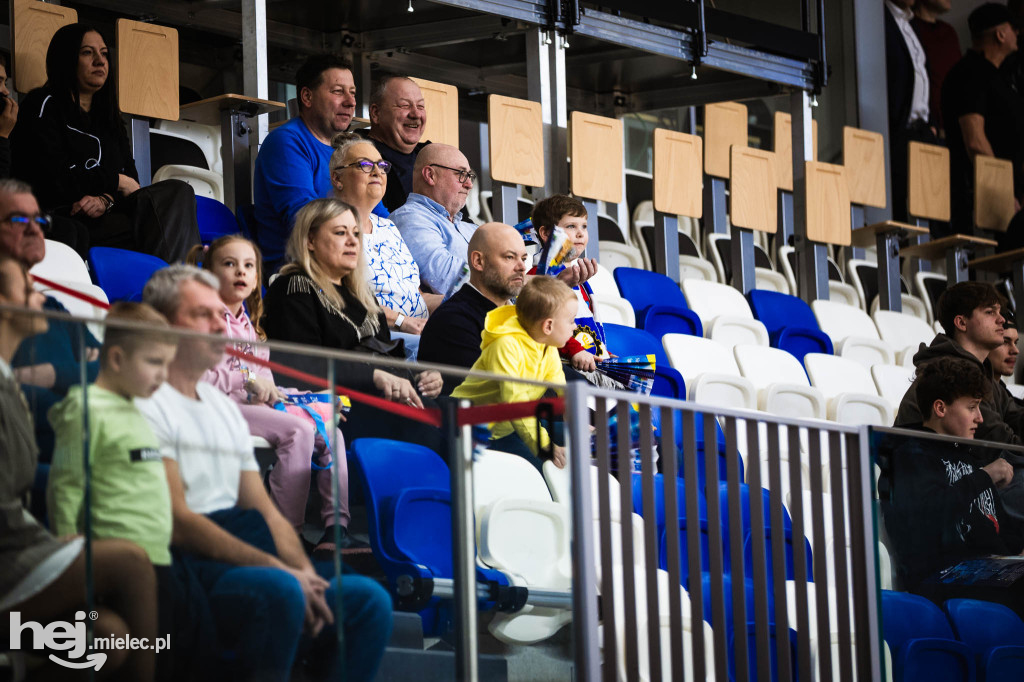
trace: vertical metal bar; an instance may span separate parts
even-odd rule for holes
[[[602,575],[601,582],[601,592],[603,600],[603,642],[604,662],[602,678],[605,682],[616,682],[618,667],[618,652],[617,639],[618,627],[614,604],[614,577],[611,550],[613,541],[611,519],[611,504],[609,426],[607,403],[604,398],[597,398],[595,406],[595,418],[597,453],[597,483]]]
[[[950,285],[968,280],[968,268],[967,264],[968,260],[967,251],[966,247],[956,247],[947,250],[945,255],[947,280]]]
[[[245,0],[241,3],[242,19],[243,68],[243,91],[246,96],[269,100],[269,79],[267,61],[268,50],[267,41],[267,29],[266,0]],[[259,148],[269,131],[269,115],[263,114],[255,118],[257,135],[251,140],[250,159],[255,158]]]
[[[714,628],[714,659],[716,680],[728,680],[728,666],[726,621],[724,603],[724,576],[723,545],[718,464],[718,446],[715,416],[704,413],[702,415],[704,438],[704,471],[705,497],[707,505],[707,522],[709,538],[709,549],[710,591],[712,622]]]
[[[829,450],[830,488],[832,495],[832,524],[834,541],[833,562],[837,600],[837,616],[839,651],[840,682],[851,682],[855,679],[851,649],[852,644],[851,629],[850,596],[852,592],[848,572],[848,543],[846,538],[847,516],[845,503],[848,498],[845,491],[843,435],[833,431],[830,435]]]
[[[717,234],[728,234],[728,211],[726,197],[726,187],[724,179],[706,175],[704,185],[704,221],[706,231]]]
[[[655,227],[654,231],[655,243],[654,263],[656,271],[667,276],[678,284],[680,280],[679,254],[678,216],[660,212],[655,212]]]
[[[95,595],[92,532],[92,477],[90,452],[91,448],[91,438],[88,390],[88,362],[79,362],[79,379],[82,389],[82,438],[81,442],[83,470],[83,515],[85,578],[85,604],[87,613],[93,613],[95,609]],[[75,326],[77,330],[78,357],[83,358],[87,357],[88,351],[86,343],[86,328],[83,322],[76,322]],[[85,621],[87,630],[87,642],[90,648],[93,644],[94,632],[94,620],[88,617]],[[96,669],[89,669],[89,680],[95,679]]]
[[[809,482],[811,505],[810,516],[813,521],[813,572],[814,580],[817,632],[813,633],[816,637],[818,644],[819,679],[830,679],[832,674],[829,597],[828,564],[825,534],[825,516],[823,510],[823,495],[821,441],[823,432],[819,430],[809,431],[808,436],[810,448],[809,456],[810,478]],[[837,599],[846,598],[846,593],[835,592]],[[802,589],[803,585],[798,585],[798,589]]]
[[[456,680],[463,682],[476,682],[479,676],[476,635],[477,631],[475,563],[476,556],[472,464],[472,441],[467,428],[459,429],[457,422],[458,408],[471,405],[468,401],[451,400],[442,402],[442,427],[449,461],[451,489],[455,628],[455,664]]]
[[[515,226],[519,221],[518,216],[518,206],[519,186],[505,183],[494,182],[492,186],[492,214],[495,221]]]
[[[129,117],[130,125],[132,152],[136,167],[140,186],[144,187],[152,184],[151,148],[150,141],[150,128],[148,119],[134,116]]]
[[[752,575],[754,599],[754,608],[755,638],[758,680],[771,680],[770,661],[770,631],[765,536],[763,532],[751,532],[752,549]],[[757,423],[746,421],[745,426],[747,437],[747,480],[750,499],[750,529],[763,529],[765,525],[762,486],[760,443]],[[771,425],[766,425],[769,436],[777,438],[777,427],[773,430]]]
[[[734,632],[741,632],[736,628],[743,623],[744,636],[735,638],[733,661],[736,682],[746,682],[749,678],[749,660],[747,640],[745,632],[748,621],[747,612],[744,565],[744,540],[741,501],[740,461],[737,440],[737,425],[735,417],[727,417],[725,422],[727,479],[726,486],[726,498],[729,522],[726,530],[729,541],[730,565],[732,596],[732,619]]]
[[[812,159],[812,125],[809,95],[806,91],[798,90],[791,93],[792,141],[793,166],[794,238],[798,267],[797,278],[798,292],[801,298],[809,303],[815,300],[827,300],[829,295],[826,246],[807,240],[806,162]]]
[[[865,207],[860,205],[851,204],[851,231],[866,226],[865,211]],[[847,247],[850,251],[851,257],[857,259],[864,259],[867,251],[862,247]]]
[[[876,233],[877,261],[877,273],[879,304],[880,309],[898,312],[902,312],[899,254],[898,232],[894,231]],[[869,308],[873,302],[867,302]]]
[[[791,425],[788,429],[788,436],[790,487],[790,508],[792,523],[793,563],[793,575],[796,587],[795,602],[795,616],[797,635],[797,665],[800,679],[811,679],[811,658],[807,590],[808,577],[807,570],[807,556],[803,502],[802,463],[800,439],[800,428]],[[782,526],[772,528],[773,541],[776,534],[782,532]],[[776,637],[784,636],[788,645],[788,633],[776,631]],[[808,447],[816,449],[821,446],[810,442]],[[808,440],[812,441],[812,434],[808,429]]]
[[[589,444],[589,411],[587,407],[585,382],[571,382],[566,388],[567,405],[566,424],[571,431],[569,442],[572,512],[573,614],[573,629],[575,649],[575,667],[577,679],[594,682],[600,678],[600,650],[597,633],[598,616],[593,525],[591,476],[589,450],[584,444]]]
[[[588,242],[585,252],[578,255],[590,258],[599,259],[599,252],[598,203],[593,200],[583,200],[584,207],[587,213],[588,229],[593,237]]]
[[[1018,260],[1011,265],[1011,281],[1016,307],[1016,324],[1018,330],[1024,329],[1024,260]]]
[[[780,190],[778,197],[779,230],[777,236],[779,240],[776,244],[776,250],[781,246],[792,245],[794,238],[794,206],[793,193],[790,191]]]
[[[683,465],[684,486],[686,506],[686,533],[688,576],[687,580],[691,606],[693,673],[693,680],[705,680],[708,661],[705,661],[704,629],[700,625],[704,620],[703,608],[702,561],[698,479],[695,413],[688,409],[682,412],[682,426],[684,438]],[[672,531],[678,533],[677,529]]]
[[[857,636],[857,667],[859,679],[879,680],[881,667],[881,631],[879,627],[879,618],[881,593],[878,587],[877,529],[872,495],[873,481],[873,458],[869,445],[869,427],[863,425],[857,435],[847,434],[847,475],[851,515],[851,553],[853,576],[854,631]]]
[[[862,41],[855,45],[856,77],[855,81],[857,114],[855,119],[860,127],[869,130],[878,131],[883,135],[885,148],[889,148],[888,90],[885,78],[879,78],[877,74],[886,73],[886,54],[876,41]],[[852,0],[853,9],[852,18],[853,25],[848,36],[884,36],[884,13],[888,11],[883,4],[872,0]],[[868,209],[869,222],[879,222],[892,217],[892,195],[889,183],[885,183],[887,200],[885,209]],[[889,153],[885,153],[883,161],[885,177],[891,178]]]
[[[738,227],[733,224],[732,229],[731,249],[732,271],[732,285],[745,295],[755,287],[755,271],[753,233],[750,229]]]
[[[829,70],[827,56],[824,0],[818,0],[816,16],[817,20],[817,29],[819,45],[818,87],[816,91],[819,91],[827,85],[828,81]]]
[[[528,98],[541,104],[544,148],[547,152],[545,158],[545,195],[567,191],[567,117],[565,63],[565,49],[561,40],[547,41],[547,29],[539,26],[526,34],[527,70],[527,86]]]
[[[665,407],[661,408],[661,456],[664,490],[664,511],[666,539],[669,610],[669,630],[672,636],[670,643],[671,666],[666,679],[681,680],[685,678],[682,639],[684,635],[682,616],[682,593],[680,563],[680,543],[678,529],[678,520],[680,510],[678,496],[678,457],[675,427],[675,409]],[[697,623],[693,622],[692,628],[704,630]]]
[[[655,470],[652,420],[650,404],[639,403],[640,452],[642,461],[641,468],[641,480],[644,538],[648,633],[648,651],[649,679],[661,679],[660,605],[658,583],[658,571],[657,548],[658,543],[654,476]],[[675,486],[675,480],[667,480],[663,478],[662,482],[665,489]],[[670,523],[670,518],[663,508],[666,528]]]
[[[789,625],[786,590],[785,545],[783,533],[784,521],[780,448],[779,438],[782,426],[769,431],[769,511],[772,582],[771,588],[774,596],[776,667],[777,678],[785,680],[792,679],[792,667],[789,636]],[[764,535],[764,526],[760,529],[751,529]]]
[[[623,562],[623,579],[622,583],[624,612],[625,658],[627,676],[636,674],[639,670],[637,609],[636,598],[635,551],[631,515],[633,510],[632,489],[631,434],[630,424],[629,403],[621,399],[616,406],[617,422],[617,470],[620,487],[620,517],[624,520],[620,525]]]
[[[344,585],[342,569],[340,507],[339,509],[340,492],[337,478],[334,467],[338,466],[336,461],[329,472],[331,480],[333,539],[335,547],[333,552],[334,578],[336,582],[334,610],[335,623],[344,623]],[[329,358],[327,370],[328,393],[331,406],[336,404],[336,374],[335,359]],[[341,661],[345,661],[345,653],[346,641],[343,627],[336,627],[337,650],[335,654]],[[332,420],[327,433],[329,438],[337,438],[336,420]],[[328,447],[335,457],[344,457],[344,451],[340,452],[329,442]],[[340,681],[344,682],[347,676],[344,666],[338,666],[342,671]]]

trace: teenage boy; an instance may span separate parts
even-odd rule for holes
[[[572,290],[564,283],[552,277],[538,276],[531,279],[522,290],[515,304],[502,306],[488,313],[482,335],[481,354],[471,369],[475,371],[494,373],[564,385],[565,381],[557,349],[565,345],[575,328],[576,298]],[[553,443],[545,428],[538,429],[536,418],[525,417],[492,424],[492,438],[489,448],[521,455],[540,470],[541,462],[538,455],[542,449],[551,448],[553,462],[561,469],[565,464],[565,448]],[[470,399],[475,405],[532,401],[542,397],[546,389],[542,386],[470,376],[452,392],[452,397]]]
[[[992,368],[994,381],[997,389],[1006,394],[1016,405],[1021,406],[1022,402],[1018,399],[1013,397],[1001,379],[1005,376],[1014,377],[1017,359],[1019,355],[1018,340],[1018,332],[1013,321],[1008,313],[1003,314],[1007,318],[1003,334],[1003,343],[989,354],[988,358]]]
[[[1024,524],[1006,512],[998,491],[1011,482],[1015,471],[1005,458],[959,442],[900,436],[886,437],[880,449],[882,469],[879,485],[882,514],[903,588],[936,597],[945,588],[933,578],[940,571],[965,559],[989,555],[1019,554],[1024,546]],[[919,366],[914,389],[919,404],[929,412],[923,422],[905,427],[926,434],[972,438],[983,421],[981,406],[991,389],[990,380],[973,361],[945,356]]]

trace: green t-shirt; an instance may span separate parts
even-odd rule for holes
[[[103,539],[117,538],[132,541],[145,550],[154,565],[169,565],[173,517],[164,464],[160,455],[159,443],[146,420],[131,401],[92,384],[88,389],[89,447],[92,478],[92,529],[94,538]],[[57,436],[47,490],[47,498],[51,529],[59,536],[84,532],[84,475],[82,451],[83,395],[80,385],[70,389],[66,398],[49,410],[48,416]]]

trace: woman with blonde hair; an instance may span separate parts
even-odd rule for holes
[[[338,199],[317,199],[299,211],[287,247],[288,263],[268,290],[264,301],[266,316],[264,327],[269,339],[308,344],[330,349],[355,351],[400,359],[404,357],[403,342],[392,340],[384,313],[370,289],[359,211],[352,206]],[[408,371],[375,369],[371,364],[348,361],[336,361],[336,383],[360,391],[380,394],[385,399],[421,408],[424,400],[436,397],[442,388],[442,378],[436,370],[414,374]],[[383,424],[398,419],[389,413],[354,402],[348,421],[341,427],[348,443],[363,435],[395,437],[397,432],[421,443],[411,428],[414,423],[404,420],[389,433]],[[326,377],[326,362],[321,358],[289,354],[281,361],[317,376]],[[436,434],[427,440],[437,442]]]

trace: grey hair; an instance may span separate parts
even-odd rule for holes
[[[353,132],[339,132],[334,135],[331,140],[331,144],[334,150],[329,161],[329,167],[332,175],[340,166],[351,148],[359,144],[373,144],[372,140],[363,137]]]
[[[32,189],[29,184],[21,180],[14,178],[4,178],[0,180],[0,194],[32,194]]]
[[[209,271],[201,270],[193,265],[179,264],[173,264],[154,273],[146,284],[143,291],[143,302],[150,305],[170,320],[174,318],[180,304],[180,287],[181,283],[189,280],[197,282],[219,292],[220,284],[216,276]]]
[[[395,74],[386,74],[381,77],[371,92],[369,100],[369,105],[383,106],[384,100],[387,93],[387,87],[392,81],[400,79],[412,81],[412,79],[407,76]]]

